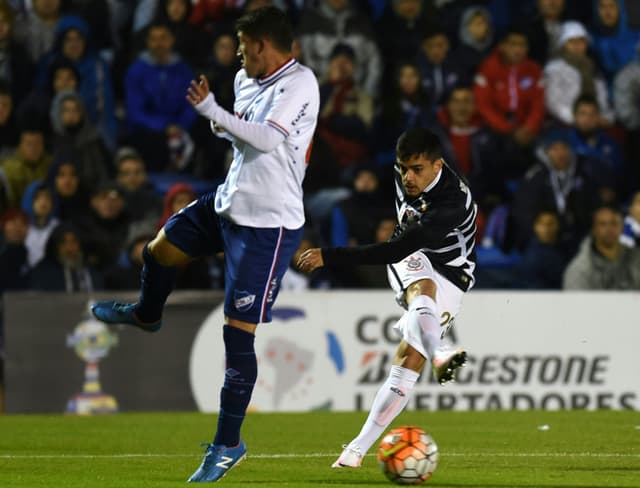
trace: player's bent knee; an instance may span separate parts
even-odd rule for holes
[[[185,264],[192,260],[193,258],[181,250],[167,239],[163,229],[161,229],[153,240],[148,243],[148,250],[158,263],[163,266],[176,266]]]
[[[434,280],[430,279],[420,279],[407,287],[406,292],[406,301],[409,305],[413,299],[417,296],[421,295],[425,295],[430,297],[435,301],[437,286]]]

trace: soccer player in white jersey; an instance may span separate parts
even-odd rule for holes
[[[271,322],[271,308],[277,296],[282,278],[302,236],[304,220],[302,185],[319,109],[319,91],[317,81],[311,70],[297,63],[291,54],[293,32],[285,13],[274,7],[265,7],[246,14],[236,22],[243,68],[236,74],[234,114],[228,113],[217,104],[204,76],[190,83],[186,97],[200,114],[210,120],[213,132],[233,142],[234,158],[225,181],[212,193],[204,195],[171,217],[157,236],[145,247],[139,302],[130,304],[108,301],[96,303],[91,310],[97,318],[108,323],[126,323],[149,332],[160,330],[162,309],[173,286],[175,267],[199,256],[225,251],[225,323],[223,329],[226,357],[225,381],[220,394],[220,413],[215,438],[208,446],[202,463],[190,478],[189,482],[217,481],[246,456],[246,445],[239,435],[257,376],[257,364],[254,347],[254,338],[258,323]]]
[[[344,264],[388,264],[388,277],[397,299],[406,311],[394,327],[402,337],[389,376],[377,393],[367,419],[358,436],[347,445],[332,467],[359,467],[366,452],[407,404],[411,392],[426,362],[430,362],[435,377],[442,384],[454,379],[455,371],[466,362],[466,352],[462,349],[448,349],[441,346],[441,342],[460,308],[463,294],[473,286],[475,261],[476,206],[466,184],[443,160],[437,136],[425,128],[409,129],[399,138],[396,149],[396,207],[398,221],[394,235],[388,242],[348,248],[309,249],[302,254],[298,263],[302,269],[310,271],[322,265],[337,266]]]

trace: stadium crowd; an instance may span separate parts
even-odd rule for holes
[[[304,186],[308,227],[299,251],[320,245],[351,245],[387,240],[394,231],[393,186],[394,144],[400,133],[414,126],[429,126],[440,136],[446,163],[466,177],[480,209],[476,275],[478,288],[589,289],[640,289],[640,5],[628,0],[217,0],[0,0],[0,290],[80,291],[137,289],[143,246],[171,214],[219,184],[231,157],[229,141],[211,136],[208,123],[184,99],[190,80],[204,72],[220,105],[233,110],[233,79],[239,67],[233,22],[242,11],[272,4],[287,10],[296,28],[295,58],[314,70],[320,83],[320,117]],[[309,275],[295,269],[295,258],[281,286],[286,289],[387,286],[385,268],[321,269]],[[219,255],[200,259],[179,270],[177,289],[223,288],[224,278]]]

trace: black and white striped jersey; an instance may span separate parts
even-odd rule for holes
[[[465,292],[474,284],[476,220],[477,209],[467,184],[450,168],[445,163],[440,173],[427,189],[416,199],[408,199],[403,189],[401,176],[396,165],[396,208],[398,221],[394,235],[388,242],[348,248],[323,248],[322,252],[324,263],[329,266],[364,264],[392,264],[400,261],[414,252],[421,251],[428,257],[435,270]]]
[[[396,239],[413,227],[417,229],[421,243],[420,250],[427,256],[435,269],[458,287],[465,291],[471,287],[474,281],[475,259],[475,244],[477,208],[467,184],[448,166],[444,164],[440,173],[427,189],[416,199],[407,199],[402,186],[402,178],[396,164],[395,179],[396,193],[395,198],[398,223],[394,235]]]

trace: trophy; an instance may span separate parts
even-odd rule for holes
[[[117,335],[112,333],[103,323],[90,319],[81,322],[77,325],[72,334],[67,336],[67,347],[72,347],[80,358],[86,362],[85,371],[85,377],[82,392],[74,395],[67,403],[65,412],[70,414],[83,415],[114,413],[118,412],[118,405],[114,396],[104,393],[101,388],[99,376],[98,362],[107,356],[110,349],[116,345],[118,341]]]

